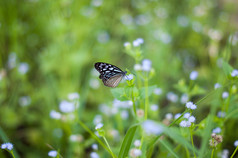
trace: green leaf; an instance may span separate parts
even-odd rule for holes
[[[139,94],[140,98],[143,99],[145,98],[145,87],[141,88],[140,87]],[[149,86],[148,89],[148,96],[149,96],[153,93],[154,89],[158,86],[155,85],[151,86]]]
[[[131,144],[137,128],[138,126],[138,124],[135,125],[131,126],[133,127],[130,127],[125,136],[121,146],[120,148],[120,152],[119,153],[118,158],[123,158],[127,157]]]
[[[128,100],[127,96],[124,90],[124,88],[113,88],[112,90],[111,88],[112,95],[117,99],[121,101],[123,101]]]
[[[232,71],[233,71],[233,67],[228,64],[230,63],[225,62],[227,61],[222,60],[222,64],[223,70],[226,76],[229,77]]]

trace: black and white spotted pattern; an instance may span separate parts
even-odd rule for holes
[[[128,72],[124,71],[126,72],[123,71],[119,68],[111,64],[106,63],[102,62],[98,62],[96,63],[95,64],[95,68],[100,74],[99,78],[102,79],[103,82],[105,86],[112,87],[113,87],[113,88],[117,86],[126,74]]]

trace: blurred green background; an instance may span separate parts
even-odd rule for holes
[[[47,144],[51,145],[56,150],[60,149],[60,153],[65,157],[87,157],[92,150],[91,145],[95,140],[74,121],[59,121],[51,118],[49,113],[53,110],[59,111],[59,105],[62,100],[67,100],[68,94],[75,92],[79,93],[79,107],[74,115],[75,119],[80,119],[94,130],[93,119],[99,112],[99,104],[112,102],[113,98],[109,88],[105,87],[93,70],[95,62],[101,61],[111,63],[118,66],[123,70],[128,69],[132,71],[136,62],[131,56],[127,54],[123,45],[126,42],[132,42],[138,38],[143,38],[145,43],[141,46],[143,57],[151,60],[155,73],[149,84],[161,87],[164,95],[156,103],[160,102],[161,106],[169,104],[166,98],[166,93],[170,91],[176,91],[172,85],[182,79],[187,80],[191,71],[195,70],[199,72],[198,84],[209,92],[213,87],[215,83],[224,79],[223,73],[219,65],[220,58],[227,60],[233,67],[237,67],[237,49],[238,35],[237,31],[238,25],[237,21],[238,15],[238,1],[234,0],[203,0],[199,1],[183,0],[172,0],[168,1],[158,0],[123,0],[119,1],[103,0],[80,1],[72,0],[60,0],[56,1],[42,0],[1,0],[0,5],[0,126],[1,135],[0,144],[8,141],[12,142],[20,157],[46,157],[50,148]],[[72,134],[80,134],[82,140],[74,142],[69,139]],[[8,157],[8,153],[0,151],[0,157]],[[229,54],[225,51],[229,41],[231,46]],[[164,112],[173,112],[171,107]],[[112,120],[105,120],[105,124]]]

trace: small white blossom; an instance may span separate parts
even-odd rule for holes
[[[228,97],[229,95],[229,93],[227,92],[223,92],[222,95],[223,100],[224,99]]]
[[[159,107],[157,106],[159,105],[154,104],[150,106],[151,110],[153,111],[157,111]]]
[[[192,71],[190,74],[190,79],[192,80],[196,80],[198,76],[198,72],[196,71]]]
[[[104,124],[100,123],[96,125],[95,129],[98,130],[96,129],[100,129],[104,126],[102,125]]]
[[[151,64],[152,64],[151,60],[147,59],[144,59],[142,62],[142,70],[145,71],[150,71],[151,69]]]
[[[131,15],[127,14],[123,15],[121,17],[121,21],[124,25],[128,25],[127,26],[132,24],[133,23],[133,19]]]
[[[132,75],[134,74],[128,74],[130,75],[126,75],[125,79],[130,81],[131,80],[132,80],[134,76]]]
[[[138,64],[135,64],[134,66],[134,70],[137,71],[141,71],[142,69],[142,65]]]
[[[134,151],[134,155],[137,157],[141,156],[142,152],[140,149],[135,149]]]
[[[97,7],[101,6],[103,2],[103,0],[92,0],[91,3],[92,6]]]
[[[194,104],[192,103],[194,102],[188,102],[187,101],[186,106],[188,109],[192,109],[193,110],[197,108],[198,107]]]
[[[175,93],[171,92],[168,92],[167,95],[167,99],[172,102],[174,103],[178,101],[178,97]]]
[[[108,32],[104,31],[102,31],[98,34],[97,39],[99,43],[106,43],[110,40],[110,36]]]
[[[180,102],[183,104],[185,104],[188,100],[189,99],[187,94],[183,94],[181,97]]]
[[[57,155],[57,151],[56,150],[52,150],[48,152],[48,156],[52,157],[56,157]]]
[[[91,154],[90,152],[90,158],[100,158],[98,154],[96,152],[92,152]]]
[[[102,122],[102,116],[100,115],[96,115],[94,118],[93,123],[96,125]]]
[[[223,118],[226,116],[226,113],[221,111],[220,110],[217,114],[218,117]]]
[[[121,112],[121,118],[124,120],[128,119],[129,115],[128,111],[124,110],[122,111]]]
[[[188,119],[189,122],[194,123],[196,119],[194,116],[190,116]]]
[[[98,79],[97,79],[91,78],[93,79],[90,79],[89,83],[90,87],[94,89],[98,89],[100,85],[100,83]]]
[[[19,98],[19,102],[20,106],[25,107],[23,106],[28,106],[31,102],[31,98],[28,96],[23,96]]]
[[[163,127],[159,124],[154,121],[150,120],[147,120],[142,123],[142,127],[147,134],[150,135],[152,134],[157,135],[161,134],[163,131]]]
[[[68,113],[73,112],[75,110],[75,106],[74,103],[66,101],[67,100],[64,100],[60,102],[59,108],[61,112]]]
[[[75,92],[73,93],[69,93],[68,95],[68,99],[72,101],[72,100],[76,100],[79,99],[80,96],[79,93]]]
[[[238,145],[238,141],[237,139],[234,143],[234,146],[237,147]]]
[[[133,46],[136,47],[137,47],[144,43],[144,40],[141,38],[139,38],[133,41]]]
[[[134,145],[136,146],[134,147],[139,147],[141,145],[141,141],[139,140],[135,140]]]
[[[238,77],[238,70],[236,69],[235,69],[231,72],[231,76],[234,77]]]
[[[124,47],[128,47],[131,46],[130,42],[125,42],[124,45]]]
[[[180,26],[185,27],[187,27],[189,23],[189,21],[187,17],[185,16],[178,16],[177,18],[177,22]]]
[[[28,72],[29,68],[29,67],[28,63],[20,63],[19,67],[18,68],[19,73],[24,75],[25,74]]]
[[[159,95],[163,94],[162,93],[162,89],[160,88],[155,88],[154,90],[154,94]]]
[[[166,119],[171,120],[173,119],[173,114],[171,113],[167,113],[165,116]]]
[[[186,127],[186,121],[184,120],[182,120],[179,125],[181,126],[179,127]]]
[[[13,148],[13,144],[11,143],[3,143],[1,146],[2,149],[12,150]]]
[[[51,110],[50,115],[51,118],[56,119],[57,119],[57,120],[61,118],[61,113],[58,112],[54,110]]]
[[[190,113],[185,113],[183,117],[188,119],[190,117]]]
[[[176,115],[175,113],[174,119],[176,119],[180,117],[181,115],[181,113],[177,113]]]
[[[96,144],[92,144],[92,149],[97,150],[98,150],[98,145]]]
[[[221,158],[229,158],[229,150],[228,149],[224,149],[222,152]]]
[[[221,129],[222,128],[218,127],[214,129],[213,128],[212,133],[217,133],[215,134],[221,133]]]
[[[218,83],[217,82],[214,86],[214,89],[217,89],[221,87],[222,86]]]

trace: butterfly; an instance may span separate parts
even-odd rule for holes
[[[102,62],[98,62],[94,64],[95,68],[100,74],[99,78],[102,79],[103,82],[105,86],[111,87],[113,88],[117,86],[118,86],[118,85],[125,75],[126,75],[127,71],[123,71],[119,68],[111,64],[106,63]]]

